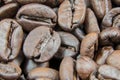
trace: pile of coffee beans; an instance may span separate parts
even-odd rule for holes
[[[120,80],[120,0],[0,0],[0,80]]]

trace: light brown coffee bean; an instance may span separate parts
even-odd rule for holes
[[[31,80],[35,80],[39,78],[40,79],[42,79],[45,80],[43,79],[47,80],[45,79],[50,80],[59,80],[59,78],[58,71],[50,68],[36,68],[32,70],[31,70],[28,75],[28,79]]]
[[[31,58],[36,62],[42,62],[49,61],[55,54],[58,50],[60,46],[61,42],[61,40],[59,34],[55,31],[50,28],[49,28],[45,26],[42,26],[38,27],[31,31],[28,35],[24,43],[23,48],[24,53],[27,58]]]
[[[63,30],[67,31],[71,31],[75,28],[77,27],[84,22],[86,12],[86,8],[85,1],[83,0],[64,0],[62,4],[60,6],[58,12],[58,23]]]
[[[21,49],[23,38],[23,32],[22,28],[15,20],[11,19],[5,19],[1,21],[0,24],[0,42],[1,40],[0,45],[0,56],[2,61],[9,61],[15,59],[18,55]]]
[[[93,32],[91,33],[90,33],[87,35],[85,37],[82,41],[81,43],[80,50],[80,55],[85,56],[89,56],[87,57],[93,58],[94,56],[94,51],[96,51],[98,47],[98,33]]]
[[[77,72],[80,77],[80,78],[85,79],[87,79],[91,73],[95,70],[96,70],[97,66],[95,62],[90,58],[86,56],[79,56],[81,57],[77,59],[76,64],[76,68]]]

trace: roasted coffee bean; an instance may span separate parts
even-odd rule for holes
[[[118,27],[119,29],[120,25],[120,8],[118,7],[116,8],[111,9],[108,13],[107,13],[103,19],[102,24],[101,28],[102,26],[102,30],[110,27]]]
[[[15,20],[11,19],[5,19],[1,21],[0,22],[0,56],[2,61],[9,61],[15,59],[18,55],[20,51],[22,44],[23,36],[23,32],[22,28]]]
[[[112,7],[111,0],[90,0],[90,2],[95,13],[97,17],[97,18],[102,19],[106,13],[108,13],[111,9]]]
[[[98,48],[98,33],[92,32],[92,33],[87,34],[89,35],[84,36],[86,37],[82,40],[80,50],[80,55],[86,56],[90,56],[88,57],[92,58],[94,57],[94,50],[95,52]]]
[[[27,59],[24,64],[24,69],[23,69],[25,74],[27,74],[33,69],[39,67],[49,67],[49,62],[39,63],[37,63],[30,59]]]
[[[85,1],[83,0],[64,0],[62,4],[60,6],[58,12],[58,23],[62,29],[66,31],[70,31],[74,29],[76,27],[77,27],[84,22],[86,12],[86,8]]]
[[[111,28],[108,28],[104,30],[100,33],[100,42],[101,44],[100,45],[105,46],[109,45],[107,46],[111,45],[114,45],[120,43],[120,30],[118,28],[114,27],[109,27]]]
[[[41,4],[33,3],[35,4],[29,4],[22,7],[21,7],[16,16],[17,20],[22,26],[24,30],[28,31],[28,32],[32,30],[36,27],[41,26],[47,26],[52,28],[53,27],[56,25],[56,21],[57,17],[55,12],[49,7]]]
[[[73,57],[78,53],[79,47],[79,42],[77,38],[71,34],[66,32],[59,32],[59,33],[61,40],[61,45],[58,51],[55,55],[56,58],[61,59],[66,56],[70,56]]]
[[[114,52],[108,57],[106,61],[107,63],[108,64],[113,66],[119,69],[120,69],[120,60],[119,62],[120,56],[120,50],[114,50],[116,51],[112,51]]]
[[[106,46],[102,48],[100,52],[98,52],[98,56],[97,57],[96,62],[98,65],[102,65],[105,64],[107,59],[109,55],[111,55],[114,50],[112,47],[113,46]]]
[[[60,46],[61,42],[61,40],[59,34],[50,28],[49,28],[45,26],[41,26],[37,28],[36,28],[29,33],[24,43],[23,47],[24,53],[27,58],[32,58],[37,62],[44,62],[50,60],[58,50]]]
[[[88,8],[86,12],[85,23],[85,29],[86,33],[97,32],[95,33],[100,33],[100,31],[96,17],[93,11],[89,8]]]
[[[74,80],[74,76],[73,78],[74,74],[74,60],[70,57],[65,57],[62,61],[60,65],[60,71],[59,72],[60,76],[60,80]]]
[[[80,78],[85,79],[87,79],[91,73],[95,70],[96,70],[97,66],[95,62],[90,58],[86,56],[79,56],[81,57],[77,59],[76,64],[76,68],[77,72],[80,77]]]
[[[59,80],[58,70],[57,72],[56,70],[49,68],[36,68],[32,70],[31,70],[28,75],[28,79],[31,80],[37,80],[39,78],[41,80]]]
[[[13,63],[8,64],[0,63],[0,77],[6,80],[12,80],[16,79],[20,77],[22,71],[21,70],[19,66]]]
[[[16,14],[18,10],[19,6],[17,3],[12,3],[5,5],[1,7],[0,8],[0,21],[2,19],[9,18],[13,18]]]
[[[103,65],[99,67],[98,71],[103,77],[108,78],[114,80],[120,80],[120,70],[116,68],[109,65]]]
[[[79,39],[80,43],[85,36],[85,32],[80,28],[76,28],[73,33],[74,33],[74,35]]]

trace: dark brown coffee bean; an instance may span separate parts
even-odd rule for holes
[[[110,54],[114,51],[112,47],[113,46],[106,46],[102,48],[100,52],[98,52],[98,56],[97,57],[96,62],[98,65],[102,65],[106,63],[106,59],[107,59],[109,55],[112,55]]]
[[[49,67],[49,62],[39,63],[37,63],[30,59],[27,59],[24,64],[24,69],[23,69],[25,74],[27,74],[33,69],[39,67]]]
[[[120,50],[117,50],[113,51],[113,53],[111,55],[110,54],[106,61],[107,63],[108,64],[117,68],[118,69],[120,69],[120,60],[119,62],[120,58]]]
[[[74,33],[74,34],[79,40],[81,42],[85,36],[85,32],[80,28],[76,28],[73,33]]]
[[[120,43],[120,30],[118,28],[114,27],[109,27],[111,28],[108,28],[104,30],[100,33],[100,43],[102,44],[99,44],[103,46],[110,45],[114,45]]]
[[[9,61],[15,59],[18,55],[20,51],[23,39],[23,32],[22,28],[15,20],[11,19],[5,19],[1,21],[0,24],[0,56],[2,61]]]
[[[60,80],[74,80],[74,63],[72,58],[70,57],[65,57],[62,61],[60,65],[60,71],[59,72],[60,76]]]
[[[79,47],[79,42],[77,38],[71,34],[66,32],[59,32],[59,33],[61,40],[61,46],[58,51],[55,55],[55,57],[61,59],[66,56],[70,56],[73,57],[78,53]]]
[[[89,8],[88,8],[86,12],[85,23],[85,29],[86,33],[97,32],[95,33],[100,33],[100,31],[96,17],[93,11]]]
[[[97,18],[102,19],[106,13],[108,13],[111,9],[112,7],[111,0],[90,0],[92,7],[97,17]]]
[[[0,8],[0,20],[6,18],[13,18],[16,14],[19,7],[20,6],[16,3],[11,3],[6,5],[5,5],[1,7]]]
[[[0,63],[0,77],[6,80],[14,80],[20,77],[22,71],[21,70],[19,66],[13,63],[8,64]]]
[[[39,78],[39,80],[43,80],[41,79],[46,80],[59,80],[58,70],[57,72],[56,70],[49,68],[36,68],[32,70],[31,70],[28,75],[28,79],[31,80],[35,80]]]
[[[49,28],[45,26],[41,26],[37,28],[36,28],[29,33],[24,43],[23,47],[24,53],[27,58],[32,58],[37,62],[44,62],[50,60],[58,50],[60,46],[61,42],[61,40],[59,34],[50,28]]]
[[[51,8],[41,4],[33,3],[35,4],[29,4],[22,7],[18,12],[16,16],[17,20],[22,26],[24,30],[29,31],[30,31],[36,27],[43,25],[42,26],[54,27],[55,26],[57,17],[56,14]]]
[[[76,27],[77,27],[84,22],[85,17],[86,9],[85,1],[83,0],[64,0],[64,1],[60,6],[58,12],[58,22],[61,28],[66,31],[70,31],[74,29]]]
[[[98,47],[98,33],[92,32],[94,33],[88,33],[90,34],[86,35],[84,39],[82,40],[80,50],[80,55],[86,56],[90,56],[88,57],[92,58],[94,57],[94,51],[96,51]]]
[[[85,79],[87,79],[91,73],[95,70],[96,70],[97,66],[95,62],[90,58],[86,56],[81,56],[79,57],[81,58],[77,59],[76,64],[76,68],[77,72],[80,77],[80,78]]]
[[[103,65],[99,67],[98,71],[103,77],[112,79],[113,80],[120,80],[120,70],[116,68],[109,65]]]
[[[120,17],[120,8],[118,7],[116,8],[114,8],[109,11],[105,16],[103,19],[102,24],[102,30],[110,27],[118,27],[119,29],[120,25],[120,19],[119,21]]]

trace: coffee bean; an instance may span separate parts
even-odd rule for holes
[[[104,65],[100,66],[98,70],[100,74],[104,77],[109,78],[113,80],[114,79],[119,80],[120,78],[120,70],[119,70],[114,67],[107,65]]]
[[[76,64],[76,69],[79,76],[83,79],[87,79],[91,73],[92,72],[95,70],[96,70],[97,66],[95,62],[90,58],[86,56],[79,56],[81,57],[77,59]]]
[[[120,69],[120,64],[119,60],[120,58],[120,50],[114,50],[116,51],[112,51],[114,52],[108,57],[106,61],[107,63],[108,64],[113,66],[119,69]]]
[[[19,77],[20,77],[22,71],[21,70],[19,66],[13,63],[9,64],[6,64],[0,63],[0,77],[7,80],[13,80],[18,78]]]
[[[108,13],[111,9],[112,7],[111,0],[90,0],[90,2],[95,13],[97,17],[97,18],[102,19],[106,13]]]
[[[65,57],[62,61],[60,67],[60,71],[59,72],[60,76],[60,80],[73,80],[74,74],[74,63],[72,58],[70,57]]]
[[[58,70],[57,72],[56,70],[49,68],[36,68],[32,70],[31,70],[28,75],[28,79],[31,80],[35,80],[39,78],[40,80],[42,79],[45,80],[43,79],[47,80],[45,79],[50,80],[59,80]]]
[[[114,45],[120,43],[120,30],[118,28],[114,27],[109,27],[111,28],[108,28],[104,30],[100,33],[100,39],[101,45],[105,46],[109,45],[107,46],[111,45]]]
[[[88,33],[90,34],[86,35],[84,39],[82,40],[80,50],[80,55],[86,56],[90,56],[88,57],[92,58],[94,57],[94,51],[96,51],[98,47],[98,33],[92,32],[94,33]]]
[[[64,0],[62,4],[60,6],[58,12],[58,23],[62,29],[66,31],[70,31],[77,27],[84,22],[86,12],[86,8],[85,1],[83,0]]]
[[[113,46],[107,46],[103,47],[98,53],[98,57],[97,55],[96,63],[99,65],[102,65],[106,63],[106,59],[107,59],[109,55],[111,55],[114,50],[112,47]]]
[[[53,27],[56,25],[56,21],[57,17],[55,12],[49,7],[41,4],[33,3],[35,4],[29,4],[22,7],[21,7],[16,16],[17,20],[22,26],[24,30],[28,31],[28,32],[32,30],[36,27],[41,26],[47,26],[52,28]]]
[[[78,53],[79,47],[79,42],[77,38],[71,34],[66,32],[58,32],[60,36],[61,40],[61,45],[58,51],[55,55],[56,58],[61,59],[66,56],[70,56],[73,57]]]
[[[61,40],[59,34],[50,28],[49,28],[45,26],[41,26],[37,28],[36,28],[28,34],[28,35],[24,43],[23,49],[24,51],[24,53],[27,58],[32,58],[37,62],[44,62],[50,60],[52,58],[59,48],[61,43]]]
[[[120,25],[120,19],[119,21],[120,15],[119,16],[120,12],[120,8],[118,7],[119,8],[114,8],[109,11],[105,16],[103,19],[102,24],[102,30],[110,27],[118,27],[119,29]]]
[[[23,36],[23,32],[22,28],[15,20],[11,19],[5,19],[1,21],[0,22],[0,42],[1,40],[0,44],[1,48],[0,46],[0,56],[2,61],[9,61],[15,59],[18,55],[20,51],[22,44]]]
[[[93,11],[89,8],[88,8],[86,12],[85,23],[86,27],[85,25],[85,29],[86,33],[97,32],[95,33],[100,33],[100,31],[96,17]]]

